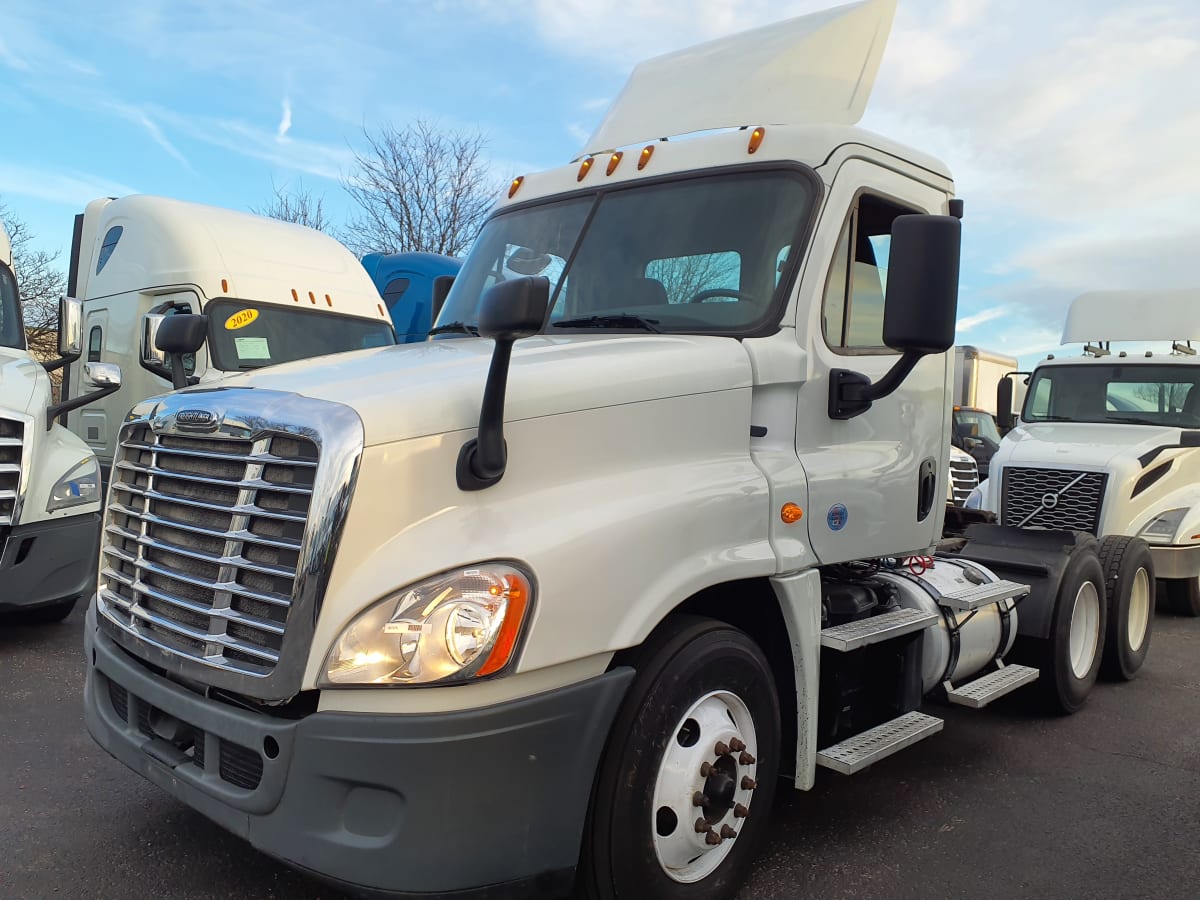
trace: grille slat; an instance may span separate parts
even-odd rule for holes
[[[1077,470],[1045,469],[1009,466],[1005,468],[1003,477],[1002,524],[1020,527],[1078,531],[1097,533],[1107,479],[1107,473]]]
[[[278,662],[296,587],[303,531],[311,502],[318,449],[310,439],[270,434],[244,440],[157,434],[141,425],[124,434],[113,467],[113,497],[101,552],[108,563],[101,573],[100,592],[111,618],[125,629],[179,655],[243,674],[269,675]]]
[[[5,418],[0,418],[0,526],[12,526],[16,513],[16,505],[21,489],[20,481],[24,434],[24,426],[21,422]],[[284,489],[274,486],[275,491]]]
[[[950,459],[950,472],[951,490],[955,505],[961,506],[979,482],[978,469],[974,460]]]

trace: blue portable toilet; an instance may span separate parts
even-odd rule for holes
[[[440,276],[455,276],[461,268],[462,259],[426,252],[406,252],[393,254],[375,253],[366,254],[362,259],[362,264],[378,289],[393,322],[398,343],[418,342],[425,339],[432,325],[432,299],[434,280]]]

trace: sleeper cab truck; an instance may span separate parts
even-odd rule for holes
[[[453,279],[461,268],[462,260],[451,256],[426,252],[405,252],[393,254],[371,253],[363,256],[362,263],[382,297],[395,328],[398,343],[411,343],[425,340]]]
[[[826,16],[794,20],[641,65],[578,161],[513,180],[462,265],[429,341],[283,365],[139,403],[121,428],[97,592],[87,623],[86,725],[99,744],[135,771],[266,852],[342,885],[409,896],[471,895],[732,898],[764,838],[777,785],[811,789],[819,765],[848,775],[941,730],[943,720],[920,709],[926,696],[975,707],[1035,680],[1066,711],[1076,707],[1095,679],[1099,648],[1068,641],[1078,605],[998,575],[969,557],[983,523],[937,556],[945,506],[959,233],[951,177],[941,162],[855,127],[895,6],[874,0]],[[1042,606],[1054,629],[1032,637],[1039,667],[1006,663],[1029,608]],[[1103,596],[1093,549],[1072,550],[1068,575]],[[158,336],[172,359],[194,349],[181,316]],[[810,103],[791,106],[762,79],[782,78]],[[827,76],[840,66],[852,73],[837,97]],[[740,127],[751,116],[795,124]],[[710,130],[684,142],[659,136]]]
[[[52,622],[67,617],[80,597],[90,594],[95,584],[95,559],[100,527],[100,482],[98,465],[92,450],[55,420],[73,406],[102,398],[120,385],[121,372],[117,366],[93,365],[83,375],[84,384],[96,389],[70,403],[53,404],[49,372],[79,354],[79,307],[70,300],[59,305],[60,358],[44,364],[35,359],[28,346],[8,234],[0,226],[0,617],[25,622]]]
[[[206,315],[204,344],[184,360],[185,384],[200,384],[282,362],[395,343],[394,331],[379,293],[357,259],[341,243],[313,229],[260,216],[154,196],[136,195],[93,201],[76,217],[67,292],[83,303],[84,362],[118,363],[125,375],[123,386],[108,397],[68,416],[67,425],[98,455],[106,478],[117,444],[117,433],[129,409],[144,398],[173,389],[171,366],[156,346],[156,330],[165,318],[177,314]],[[71,366],[64,381],[68,397],[81,392],[82,367]]]

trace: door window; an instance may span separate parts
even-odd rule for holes
[[[94,326],[90,329],[88,343],[87,362],[96,362],[100,361],[103,342],[101,326]]]

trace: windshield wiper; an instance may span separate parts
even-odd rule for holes
[[[1152,420],[1145,418],[1133,416],[1106,416],[1104,421],[1127,424],[1134,424],[1167,427],[1165,423]]]
[[[454,321],[431,329],[427,334],[430,336],[447,333],[461,333],[473,336],[478,336],[479,332],[477,327],[460,321]]]
[[[621,313],[623,314],[597,315],[561,320],[552,324],[554,327],[601,328],[614,328],[637,327],[652,333],[663,333],[656,325],[660,320],[648,319],[637,315]]]

